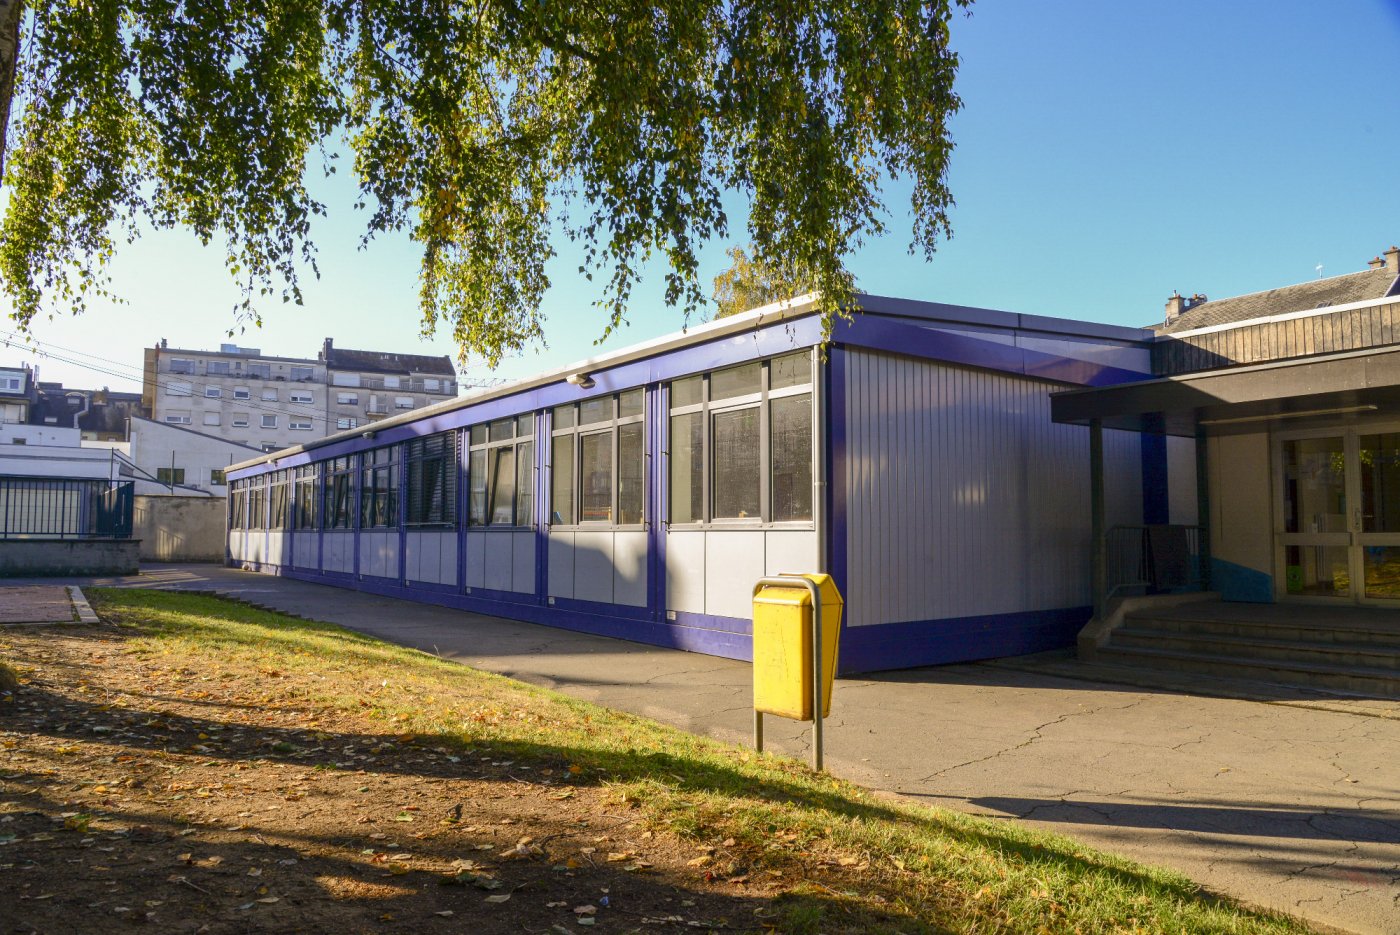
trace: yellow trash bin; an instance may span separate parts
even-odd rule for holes
[[[756,711],[804,721],[813,720],[812,689],[813,668],[812,651],[812,596],[805,586],[780,587],[766,584],[753,597],[753,656],[754,706]],[[825,574],[798,575],[813,582],[819,591],[821,600],[821,659],[823,671],[823,718],[829,715],[843,604],[843,600],[831,577]]]

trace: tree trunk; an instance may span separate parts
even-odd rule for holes
[[[23,15],[23,0],[0,0],[0,179],[3,179],[8,142],[8,128],[18,62],[20,52],[21,26]]]

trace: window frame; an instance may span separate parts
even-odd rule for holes
[[[454,429],[411,439],[404,443],[403,466],[405,477],[404,527],[418,529],[455,528],[459,525],[460,471],[460,433]],[[440,496],[434,493],[438,482],[441,486]],[[434,501],[438,502],[437,510],[432,509]]]
[[[321,469],[322,480],[321,489],[322,495],[321,528],[327,530],[353,530],[357,528],[359,516],[356,500],[358,465],[356,456],[347,455],[316,463]],[[336,500],[336,489],[343,479],[345,495],[343,505]],[[344,521],[340,522],[342,512]]]
[[[319,529],[323,502],[320,482],[321,478],[321,461],[295,467],[292,480],[293,488],[293,496],[291,514],[291,528],[295,531],[313,531]]]
[[[390,444],[361,452],[358,459],[360,464],[359,529],[398,529],[401,525],[400,485],[402,464],[401,445]],[[381,477],[387,481],[381,487]]]
[[[684,529],[778,528],[783,529],[814,529],[818,509],[814,492],[810,519],[775,520],[773,494],[772,402],[805,395],[809,397],[811,425],[811,477],[816,478],[820,436],[817,421],[817,396],[818,362],[813,349],[734,364],[733,368],[760,363],[759,388],[757,392],[718,399],[712,399],[712,375],[732,368],[727,366],[675,378],[667,382],[667,430],[664,503],[666,526]],[[757,409],[759,426],[759,515],[755,517],[716,517],[714,513],[714,487],[715,483],[713,425],[715,415]],[[675,443],[673,429],[675,417],[700,413],[702,460],[701,518],[673,523],[672,447]],[[772,389],[772,362],[801,354],[808,359],[808,381],[794,385]],[[699,402],[680,406],[669,406],[674,383],[695,377],[701,378],[701,397]]]
[[[529,412],[475,424],[464,430],[467,472],[466,499],[467,527],[473,530],[518,530],[534,528],[537,522],[540,505],[536,496],[538,465],[538,426],[535,412]],[[512,468],[510,479],[513,486],[511,501],[511,522],[494,522],[497,477],[502,451],[511,448]],[[485,479],[484,497],[481,515],[476,512],[474,498],[479,470]],[[511,435],[491,440],[492,427],[509,421]],[[528,501],[530,515],[522,522],[522,499]],[[526,485],[520,484],[521,469],[526,471],[530,482]],[[474,442],[473,435],[478,429],[482,431],[482,441]],[[529,425],[530,435],[521,434],[521,423]],[[521,449],[528,446],[530,451],[529,457],[522,460]],[[482,467],[476,468],[477,454],[481,455]]]
[[[550,474],[550,526],[559,529],[599,529],[646,530],[650,518],[647,513],[647,464],[650,436],[646,422],[647,391],[645,387],[632,387],[625,390],[553,407],[551,413],[550,445],[547,457]],[[610,433],[609,519],[583,519],[583,479],[582,470],[583,450],[586,438]],[[637,522],[622,523],[616,522],[621,498],[619,489],[622,478],[620,451],[621,427],[638,424],[642,426],[641,515]],[[571,462],[567,467],[572,498],[572,515],[569,521],[554,522],[553,518],[557,511],[554,496],[556,477],[562,466],[555,463],[555,439],[572,435]],[[607,398],[612,406],[610,416],[603,420],[586,424],[580,424],[582,404]],[[621,417],[621,397],[640,392],[642,401],[641,412]],[[571,426],[557,427],[555,414],[564,409],[572,410]]]

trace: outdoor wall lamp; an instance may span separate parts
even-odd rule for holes
[[[369,430],[362,433],[362,437],[366,439],[371,439],[375,438],[376,434],[375,430]]]
[[[584,373],[576,373],[570,375],[566,378],[568,383],[575,385],[584,390],[592,389],[596,386],[596,382],[590,374]]]

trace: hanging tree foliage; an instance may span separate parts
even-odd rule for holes
[[[830,322],[853,290],[842,258],[865,237],[884,231],[879,181],[889,174],[912,181],[913,248],[929,252],[948,231],[948,119],[958,108],[948,21],[971,0],[678,0],[551,3],[540,0],[38,0],[13,17],[21,0],[0,0],[0,105],[11,108],[4,73],[19,48],[5,177],[12,190],[0,233],[0,278],[20,327],[45,310],[81,310],[112,287],[105,271],[118,245],[144,228],[190,227],[204,243],[220,242],[244,295],[238,311],[254,320],[267,295],[300,302],[299,273],[316,269],[311,220],[325,210],[305,184],[309,172],[335,170],[334,153],[347,143],[368,221],[365,237],[403,230],[421,247],[422,328],[450,327],[461,352],[492,361],[544,336],[540,312],[553,233],[561,228],[583,245],[585,273],[601,275],[602,335],[622,324],[642,265],[659,252],[667,261],[666,300],[689,314],[704,303],[696,255],[706,240],[729,233],[721,194],[735,189],[751,203],[746,225],[756,259],[805,271]]]

